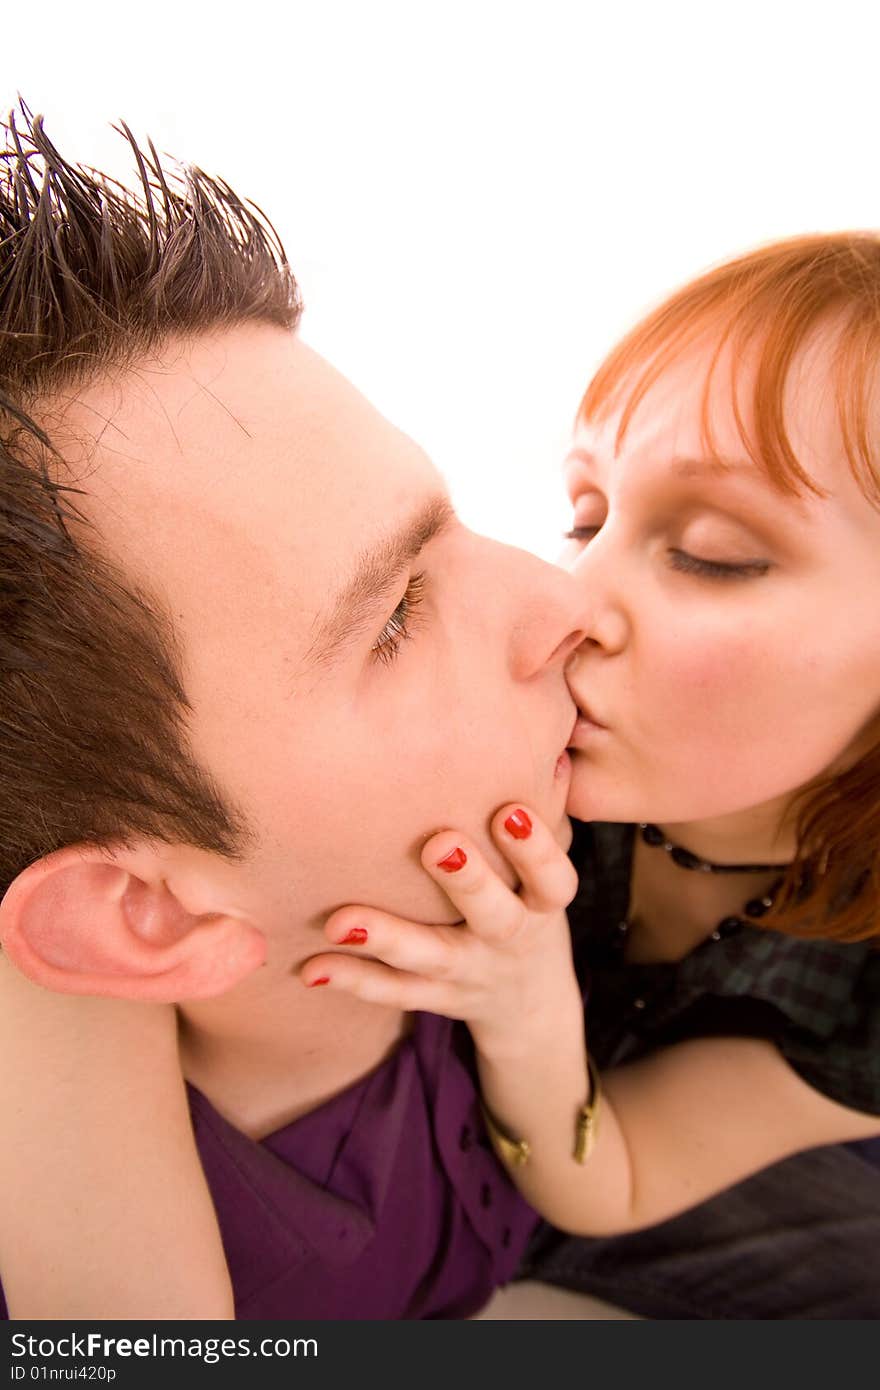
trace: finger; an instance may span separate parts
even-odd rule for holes
[[[304,986],[310,988],[342,991],[367,1002],[408,1011],[422,1011],[456,1017],[454,1000],[440,983],[394,969],[378,961],[357,959],[340,953],[325,953],[310,958],[300,968],[299,977]]]
[[[346,955],[362,955],[376,959],[397,970],[435,980],[461,979],[466,972],[461,927],[432,926],[397,917],[374,909],[349,905],[332,914],[325,924],[325,934],[335,947],[343,948]]]
[[[520,881],[520,897],[528,910],[543,913],[566,907],[574,898],[578,885],[578,877],[574,866],[544,822],[535,812],[517,803],[511,803],[499,810],[493,818],[491,828],[493,840],[514,868]]]
[[[470,839],[456,831],[443,831],[431,837],[423,847],[421,859],[423,865],[465,919],[468,926],[475,935],[488,942],[508,940],[520,930],[525,920],[525,908],[517,894],[504,883]]]

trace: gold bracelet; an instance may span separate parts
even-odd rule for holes
[[[589,1100],[578,1111],[575,1124],[575,1141],[573,1155],[574,1161],[581,1165],[585,1164],[593,1151],[598,1135],[598,1124],[601,1089],[599,1076],[589,1055],[587,1063],[590,1086]],[[485,1106],[481,1103],[481,1109],[487,1130],[500,1157],[511,1167],[519,1167],[525,1164],[531,1156],[531,1145],[524,1139],[515,1140],[503,1132]]]
[[[601,1095],[601,1086],[599,1076],[590,1057],[587,1056],[587,1065],[590,1084],[590,1096],[588,1101],[580,1110],[577,1117],[575,1145],[573,1157],[578,1164],[584,1165],[590,1157],[598,1137],[599,1107]]]

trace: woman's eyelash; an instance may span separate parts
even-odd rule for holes
[[[374,660],[390,665],[399,653],[401,645],[412,637],[411,625],[414,617],[424,597],[425,581],[426,577],[424,572],[419,572],[410,578],[406,591],[371,648],[371,654]]]
[[[771,567],[768,561],[753,561],[738,563],[705,560],[680,549],[672,548],[668,551],[671,567],[680,572],[711,579],[744,579],[765,575]],[[601,528],[597,525],[575,526],[562,534],[564,539],[585,542],[593,538]]]
[[[768,561],[753,561],[738,563],[705,560],[673,547],[669,552],[671,566],[680,572],[698,575],[706,578],[729,579],[740,579],[764,575],[771,569]]]

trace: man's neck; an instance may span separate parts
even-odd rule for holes
[[[178,1007],[181,1061],[184,1075],[228,1121],[253,1138],[261,1138],[322,1104],[379,1066],[407,1033],[413,1016],[362,1002],[330,989],[306,990],[288,970],[278,972],[266,966],[221,998],[187,1003]]]

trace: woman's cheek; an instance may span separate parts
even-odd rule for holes
[[[750,630],[747,618],[736,626],[705,634],[682,634],[679,640],[667,647],[668,660],[664,661],[662,649],[657,652],[657,669],[667,668],[670,683],[680,689],[725,699],[755,691],[755,682],[760,680],[763,685],[773,670],[779,667],[779,640],[771,641],[769,636]]]

